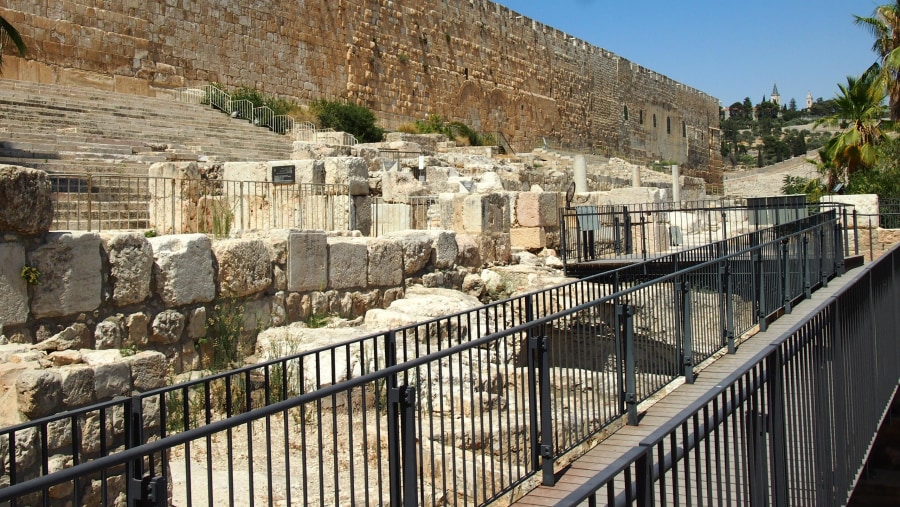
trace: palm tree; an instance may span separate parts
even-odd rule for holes
[[[820,152],[823,163],[828,172],[829,188],[840,180],[848,182],[851,175],[857,171],[872,167],[877,161],[878,153],[876,147],[885,137],[884,130],[890,128],[894,122],[884,120],[888,108],[884,104],[885,90],[880,81],[882,74],[880,67],[876,62],[861,77],[848,76],[846,85],[839,84],[839,92],[834,99],[835,113],[819,120],[816,124],[843,128],[842,132],[828,141]]]
[[[14,44],[21,56],[25,56],[27,49],[18,31],[0,15],[0,74],[2,74],[2,53],[4,46],[11,42]]]
[[[889,97],[890,105],[890,120],[900,120],[900,0],[895,0],[895,3],[878,6],[871,17],[854,16],[856,24],[866,28],[874,37],[873,50],[879,56],[882,73],[880,77]]]

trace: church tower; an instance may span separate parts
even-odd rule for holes
[[[771,102],[778,106],[781,106],[781,97],[778,91],[777,87],[777,83],[773,85],[773,90],[771,96]]]
[[[813,98],[811,92],[808,91],[808,93],[806,97],[806,109],[810,111],[813,105]]]

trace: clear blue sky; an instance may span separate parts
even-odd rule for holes
[[[853,15],[870,16],[876,6],[890,3],[886,0],[759,0],[748,2],[724,0],[497,0],[500,4],[528,17],[554,27],[666,76],[714,96],[725,106],[749,97],[754,104],[769,96],[776,82],[784,105],[793,97],[800,108],[805,107],[807,91],[815,98],[833,99],[839,83],[846,83],[846,75],[859,75],[877,58],[871,49],[873,40],[868,32],[854,24]]]

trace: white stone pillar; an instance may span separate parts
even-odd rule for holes
[[[672,196],[673,202],[677,203],[681,203],[681,193],[680,180],[679,165],[671,165],[672,177],[672,182],[673,192]]]
[[[576,187],[576,192],[588,192],[586,173],[586,161],[584,155],[576,155],[574,161],[574,179]]]
[[[642,186],[641,178],[640,167],[636,165],[632,167],[632,187],[638,188]]]

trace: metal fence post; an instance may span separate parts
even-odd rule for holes
[[[165,477],[159,476],[145,476],[143,458],[139,457],[126,463],[126,498],[128,507],[161,507],[167,505],[168,500],[167,491],[167,481]],[[133,397],[125,402],[125,410],[128,415],[128,420],[125,428],[127,449],[133,448],[143,444],[143,428],[142,403],[140,397]]]
[[[553,445],[553,422],[550,393],[550,370],[549,337],[540,333],[536,327],[530,327],[528,333],[528,342],[529,410],[532,466],[532,470],[542,469],[542,484],[550,486],[555,484]],[[525,299],[525,314],[526,321],[531,322],[535,319],[533,295]]]
[[[834,236],[835,234],[834,257],[834,264],[833,269],[835,275],[840,276],[844,275],[844,248],[843,237],[839,223],[836,220],[835,225],[835,229]],[[846,220],[846,209],[844,212],[844,217]],[[844,227],[844,233],[846,233],[846,227]]]
[[[389,466],[391,471],[391,493],[392,505],[402,505],[408,507],[414,507],[418,505],[417,492],[417,479],[418,473],[416,455],[415,413],[416,393],[414,389],[408,386],[400,386],[389,390],[388,395],[388,427],[390,446]],[[402,496],[398,500],[397,504],[393,503],[398,494]]]
[[[645,451],[635,462],[636,505],[639,507],[648,507],[654,505],[654,492],[650,457],[653,451],[653,446],[645,447]]]
[[[775,507],[784,507],[788,506],[787,491],[788,480],[787,473],[786,443],[785,428],[785,407],[782,351],[780,347],[774,350],[766,359],[766,365],[768,404],[768,417],[767,428],[770,435],[769,444],[771,458],[772,488],[771,493]]]
[[[634,340],[634,326],[633,322],[634,306],[627,304],[616,306],[618,325],[624,329],[624,342],[625,384],[624,399],[627,417],[627,425],[638,425],[637,409],[636,378],[636,368]]]
[[[690,384],[694,383],[693,362],[692,327],[691,319],[692,303],[692,299],[689,282],[683,282],[681,285],[681,306],[682,340],[682,362],[683,374],[686,383]]]
[[[631,216],[626,205],[626,207],[623,207],[624,217],[624,230],[625,254],[633,254],[633,244],[632,223]]]
[[[854,207],[852,214],[853,225],[854,237],[854,255],[859,255],[859,232],[857,218],[857,211]]]
[[[640,228],[641,240],[642,256],[642,260],[647,261],[647,245],[646,226],[646,222],[645,217],[642,212],[641,217]]]
[[[622,234],[620,230],[620,220],[618,216],[614,216],[613,219],[614,225],[613,229],[614,235],[614,250],[616,255],[622,255]]]
[[[762,260],[762,247],[758,246],[752,250],[751,254],[754,276],[754,284],[756,287],[756,310],[758,323],[760,332],[767,329],[766,313],[765,282],[764,264]]]
[[[823,288],[828,286],[828,276],[825,270],[826,252],[826,231],[825,227],[819,227],[819,263],[818,261],[819,268],[819,279]]]
[[[804,298],[808,300],[811,298],[811,280],[809,252],[809,238],[808,234],[804,234],[802,241],[802,268],[803,284]]]
[[[730,262],[731,258],[727,258],[719,263],[720,281],[720,316],[722,324],[723,342],[728,348],[728,353],[733,354],[736,352],[734,330],[733,292]]]
[[[792,310],[791,299],[792,301],[790,277],[789,246],[789,239],[784,237],[781,241],[781,256],[780,260],[782,305],[786,314],[790,314]]]

